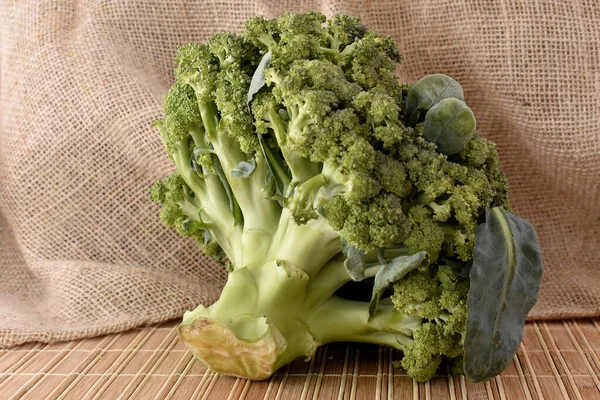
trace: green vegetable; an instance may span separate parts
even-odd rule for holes
[[[467,377],[474,382],[490,379],[504,370],[510,362],[519,347],[523,333],[523,327],[527,314],[536,302],[542,271],[541,257],[534,230],[529,222],[498,207],[486,211],[486,222],[477,228],[477,240],[474,251],[473,265],[470,274],[472,287],[469,295],[468,304],[469,314],[465,338],[465,372]]]
[[[390,346],[404,353],[399,363],[415,380],[429,380],[443,361],[451,363],[453,371],[477,380],[494,375],[517,348],[499,343],[498,338],[520,339],[525,316],[538,290],[541,264],[537,247],[529,246],[537,256],[515,266],[500,262],[501,249],[510,249],[505,229],[485,230],[502,207],[507,207],[507,183],[499,168],[496,146],[476,133],[473,115],[463,102],[461,85],[445,75],[427,76],[412,86],[398,83],[395,71],[401,56],[393,40],[363,26],[358,18],[341,15],[327,21],[319,12],[287,13],[272,21],[259,17],[247,21],[243,35],[220,32],[204,43],[181,46],[176,54],[176,80],[164,99],[164,117],[155,125],[177,172],[152,186],[151,198],[162,206],[161,221],[198,242],[204,252],[226,266],[228,280],[218,301],[186,313],[177,332],[193,354],[217,372],[253,379],[265,379],[296,357],[311,358],[318,346],[335,341],[364,342]],[[527,295],[512,292],[511,270],[526,278]],[[516,244],[525,233],[508,213]],[[497,287],[485,277],[506,277],[507,286]],[[473,328],[493,317],[495,330]],[[486,301],[473,300],[485,291]],[[497,368],[488,368],[490,359]]]
[[[454,98],[446,98],[432,107],[426,114],[423,129],[424,137],[431,142],[436,143],[437,147],[437,151],[446,155],[450,155],[458,153],[463,150],[467,142],[470,141],[475,133],[476,122],[472,111],[464,102]]]
[[[452,98],[460,100],[464,100],[464,95],[463,90],[459,83],[447,75],[441,74],[432,74],[424,77],[411,86],[407,93],[405,113],[406,119],[409,126],[415,126],[418,122],[422,122],[427,112],[434,106],[445,99]]]

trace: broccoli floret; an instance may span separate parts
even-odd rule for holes
[[[400,311],[423,318],[423,328],[414,332],[412,340],[405,345],[403,359],[396,364],[406,370],[410,376],[419,381],[426,381],[432,378],[443,359],[456,359],[465,356],[461,345],[466,327],[466,303],[469,287],[469,280],[456,275],[446,266],[432,267],[424,271],[414,271],[393,285],[394,291],[392,298],[395,307]],[[458,364],[455,369],[459,368]]]
[[[163,223],[168,226],[173,226],[181,235],[193,238],[199,243],[203,244],[206,231],[206,227],[202,220],[202,205],[180,175],[174,174],[167,177],[162,181],[155,182],[150,191],[150,196],[152,200],[162,206],[160,217]],[[208,256],[218,258],[216,254],[205,252]]]
[[[411,252],[415,253],[421,251],[427,251],[434,262],[436,261],[443,245],[445,234],[440,225],[433,221],[431,211],[420,205],[416,205],[410,209],[408,216],[413,225],[413,228],[404,243]]]
[[[323,14],[312,12],[286,13],[272,20],[260,16],[247,21],[243,34],[217,33],[204,44],[188,44],[177,48],[175,82],[164,99],[164,117],[154,124],[177,171],[150,189],[150,197],[162,207],[161,221],[196,241],[204,253],[219,260],[227,268],[228,280],[217,303],[187,312],[177,332],[194,354],[217,372],[263,380],[297,357],[311,358],[318,346],[335,341],[366,342],[394,347],[405,354],[399,364],[418,381],[430,380],[442,360],[448,360],[462,373],[469,280],[444,264],[448,259],[456,263],[472,261],[477,230],[490,207],[507,206],[507,184],[499,166],[495,145],[476,134],[473,114],[463,101],[460,85],[448,77],[436,75],[412,86],[399,83],[394,72],[401,57],[395,41],[363,26],[359,18],[339,15],[327,20]],[[371,302],[344,299],[336,294],[353,279],[372,279]],[[439,83],[452,82],[454,97],[445,93]]]
[[[328,21],[328,25],[325,34],[329,42],[329,47],[333,50],[339,51],[358,40],[363,38],[367,31],[367,29],[361,22],[360,18],[344,15],[336,15]]]

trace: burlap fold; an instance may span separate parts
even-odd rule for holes
[[[428,73],[441,72],[455,77],[464,87],[467,101],[475,112],[480,133],[498,143],[502,167],[510,181],[512,208],[537,227],[546,269],[540,299],[531,316],[535,318],[600,315],[600,8],[595,0],[570,2],[518,0],[420,1],[206,1],[194,3],[183,1],[7,1],[0,2],[0,348],[32,340],[47,341],[64,340],[111,332],[179,316],[185,309],[216,299],[225,276],[223,269],[204,258],[194,244],[162,226],[146,192],[150,184],[173,169],[151,124],[161,113],[161,98],[172,82],[173,56],[177,45],[202,40],[220,30],[240,30],[243,20],[259,13],[271,18],[286,10],[316,9],[328,15],[343,13],[360,15],[366,24],[394,37],[399,43],[404,59],[399,71],[402,80],[412,81]]]

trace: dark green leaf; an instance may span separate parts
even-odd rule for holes
[[[254,172],[256,165],[256,160],[253,158],[248,161],[241,161],[231,172],[232,177],[237,178],[247,178]]]
[[[442,100],[448,98],[464,99],[464,94],[462,88],[459,83],[447,75],[439,74],[434,74],[423,77],[409,88],[406,99],[405,115],[408,126],[414,127],[418,123],[422,121],[427,111]]]
[[[262,58],[260,62],[253,75],[249,88],[247,97],[247,101],[248,107],[253,97],[265,84],[265,70],[269,67],[272,53],[269,50]]]
[[[464,343],[465,353],[465,373],[468,379],[475,382],[490,379],[503,371],[515,354],[521,342],[526,316],[537,300],[543,269],[540,251],[536,238],[535,230],[530,223],[500,207],[486,210],[486,222],[477,227],[472,268],[470,275],[471,284],[467,302],[468,312],[466,332]]]
[[[391,260],[381,268],[379,270],[375,276],[373,291],[371,300],[369,306],[369,314],[371,318],[378,308],[380,298],[389,285],[401,279],[408,273],[417,268],[429,265],[429,256],[426,251],[422,251],[412,255],[397,257]]]
[[[438,152],[446,155],[450,155],[458,153],[463,150],[468,141],[472,139],[476,129],[476,123],[474,115],[472,111],[463,101],[453,98],[446,98],[435,105],[426,113],[423,129],[423,134],[426,139],[431,142],[436,143]]]

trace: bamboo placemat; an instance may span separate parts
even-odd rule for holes
[[[223,376],[207,370],[200,362],[194,360],[176,336],[175,322],[97,338],[48,345],[30,344],[0,352],[0,399],[254,399],[403,399],[564,399],[600,399],[600,319],[527,323],[523,343],[511,364],[502,375],[489,382],[473,384],[460,377],[439,376],[427,384],[417,384],[400,370],[393,368],[391,362],[398,357],[395,352],[379,346],[336,344],[321,348],[310,362],[298,360],[280,371],[268,381],[254,382]]]

